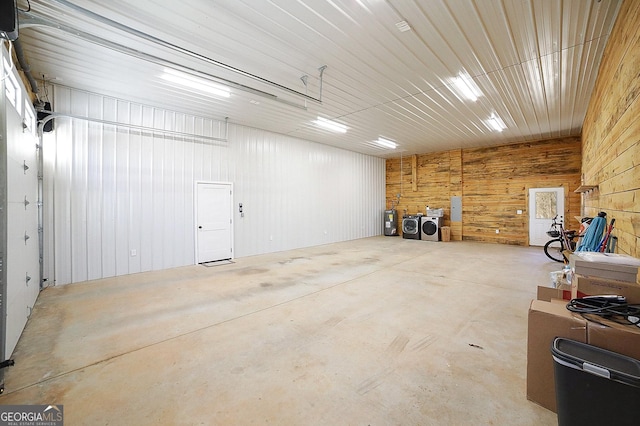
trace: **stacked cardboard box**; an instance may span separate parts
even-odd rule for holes
[[[640,260],[631,256],[620,254],[585,252],[575,252],[570,257],[570,265],[574,275],[572,281],[572,298],[577,298],[595,295],[620,295],[627,297],[627,302],[633,304],[640,303]]]
[[[571,289],[571,298],[581,298],[586,296],[603,295],[618,295],[626,297],[628,304],[640,304],[640,284],[633,282],[620,281],[594,276],[587,276],[579,274],[575,274],[572,280]]]
[[[582,342],[587,342],[586,321],[567,310],[564,303],[562,304],[538,300],[534,300],[531,304],[528,316],[527,367],[527,398],[552,411],[556,412],[556,404],[553,363],[551,352],[551,346],[555,337],[563,337]]]
[[[552,411],[556,412],[556,402],[553,361],[550,350],[554,337],[562,337],[586,343],[640,360],[640,328],[632,325],[622,325],[601,319],[596,322],[590,321],[577,314],[572,313],[566,309],[566,301],[551,301],[533,300],[530,306],[528,320],[527,366],[527,398]]]
[[[538,287],[538,300],[532,301],[529,311],[528,323],[527,372],[527,398],[552,411],[556,412],[556,404],[553,360],[551,354],[551,344],[556,337],[562,337],[586,343],[640,360],[640,327],[627,324],[623,325],[595,316],[583,316],[567,310],[567,285],[556,288]],[[625,255],[586,252],[571,254],[570,259],[570,267],[573,272],[570,288],[570,299],[596,295],[616,295],[625,296],[628,304],[640,304],[640,259]]]

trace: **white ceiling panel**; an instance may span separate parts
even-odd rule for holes
[[[620,0],[135,0],[30,0],[30,12],[26,0],[19,0],[20,41],[35,78],[58,84],[182,112],[205,116],[302,138],[376,156],[389,157],[467,147],[487,146],[579,134],[608,36],[620,5]],[[166,67],[227,85],[231,93],[228,99],[172,83],[161,77]],[[451,80],[462,72],[468,73],[482,93],[475,102],[467,101],[455,92]],[[349,127],[345,134],[330,133],[311,123],[319,116],[339,121]],[[507,125],[503,132],[494,132],[484,122],[494,113]],[[381,136],[398,142],[397,150],[382,149],[371,142]],[[405,20],[411,30],[401,33],[395,23]]]

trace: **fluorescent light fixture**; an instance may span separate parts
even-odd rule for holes
[[[317,119],[313,121],[314,124],[325,129],[336,132],[341,133],[346,133],[347,129],[346,125],[321,117],[317,117]]]
[[[373,143],[375,143],[383,147],[391,149],[395,149],[398,145],[396,143],[390,140],[380,137]]]
[[[213,83],[205,79],[192,75],[168,68],[165,68],[161,78],[167,81],[199,91],[223,97],[230,97],[230,89],[225,86]]]
[[[460,72],[457,77],[456,77],[451,80],[456,90],[460,95],[469,100],[475,102],[482,93],[471,77],[467,73]]]
[[[502,132],[505,128],[506,130],[506,126],[504,123],[499,117],[494,114],[492,114],[490,118],[487,120],[485,122],[489,129],[499,132]]]

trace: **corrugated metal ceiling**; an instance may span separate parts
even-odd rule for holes
[[[607,39],[619,8],[619,0],[183,0],[110,0],[31,0],[31,11],[20,13],[20,38],[35,77],[77,88],[179,111],[217,118],[229,117],[229,121],[369,154],[385,157],[552,138],[579,134]],[[231,97],[223,98],[174,85],[160,77],[167,65],[214,79],[232,81]],[[462,72],[470,75],[482,94],[475,102],[465,100],[453,90],[452,79]],[[337,121],[349,127],[344,135],[321,130],[311,122],[319,116]],[[507,125],[503,132],[494,132],[484,122],[494,113]],[[381,149],[371,142],[381,136],[398,142],[397,150]],[[405,19],[412,30],[401,33],[395,24]],[[290,92],[294,91],[323,100],[319,103]],[[226,69],[215,64],[219,62],[247,73]],[[321,88],[319,68],[326,65]],[[20,8],[26,11],[27,1],[18,1]]]

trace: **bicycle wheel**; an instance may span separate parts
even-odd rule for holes
[[[544,252],[546,256],[553,260],[557,262],[564,262],[564,257],[562,252],[564,249],[564,245],[562,239],[554,239],[547,242],[544,246]]]

